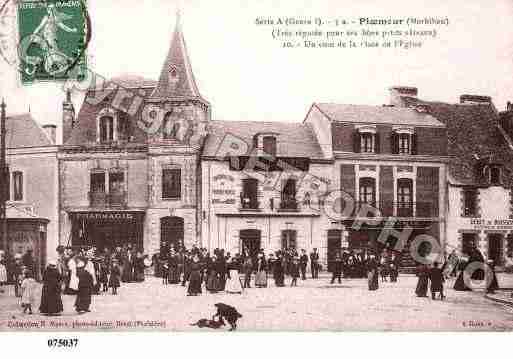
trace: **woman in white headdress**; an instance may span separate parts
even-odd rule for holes
[[[77,256],[75,255],[70,259],[68,263],[68,267],[70,274],[70,280],[68,288],[71,293],[66,293],[68,294],[72,294],[76,293],[77,290],[78,292],[78,285],[77,266],[76,268],[77,260]]]

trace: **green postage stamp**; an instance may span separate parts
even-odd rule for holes
[[[23,84],[29,84],[38,81],[44,81],[83,80],[86,72],[86,50],[88,41],[90,37],[88,15],[86,5],[86,0],[65,0],[61,1],[53,0],[18,0],[17,10],[18,18],[19,43],[18,49],[20,64],[21,80]]]

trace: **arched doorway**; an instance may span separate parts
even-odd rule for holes
[[[249,255],[253,257],[257,255],[261,247],[261,231],[256,229],[246,229],[240,231],[240,242],[241,254],[245,248],[249,251]]]
[[[170,216],[161,218],[160,223],[161,234],[160,247],[161,252],[167,251],[171,248],[177,250],[183,247],[184,235],[184,222],[183,218],[179,217],[173,217]]]

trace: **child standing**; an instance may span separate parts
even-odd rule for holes
[[[290,274],[292,278],[291,284],[291,288],[293,286],[297,286],[297,279],[298,279],[300,275],[299,270],[299,259],[297,255],[295,255],[292,259],[291,263],[290,264]]]
[[[107,292],[108,290],[108,284],[109,280],[108,276],[109,268],[109,264],[107,261],[107,257],[106,257],[100,262],[99,275],[99,282],[101,285],[101,291],[103,292]]]
[[[121,272],[120,268],[118,264],[118,260],[117,259],[113,259],[111,271],[110,276],[109,285],[112,289],[112,293],[113,295],[117,295],[117,290],[120,286],[120,282]]]
[[[29,271],[24,271],[24,278],[21,284],[21,293],[22,291],[21,305],[23,309],[23,313],[28,312],[29,315],[33,314],[32,309],[32,305],[35,304],[35,295],[37,283],[33,277],[33,274]]]

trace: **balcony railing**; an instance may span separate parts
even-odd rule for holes
[[[246,194],[242,193],[240,193],[241,205],[240,210],[259,210],[259,202],[258,202],[256,197],[247,196]]]
[[[99,192],[92,191],[94,192],[89,192],[89,199],[90,207],[97,208],[101,208],[116,207],[114,208],[126,207],[127,203],[127,193],[124,191],[107,193],[103,192]]]
[[[281,211],[298,211],[299,209],[297,200],[294,198],[282,198],[279,209]]]
[[[376,217],[378,213],[374,213],[369,209],[367,210],[365,206],[369,206],[378,209],[382,217],[432,217],[436,216],[436,212],[433,203],[429,202],[402,202],[382,201],[378,204],[374,203],[355,202],[353,215],[356,216]]]

